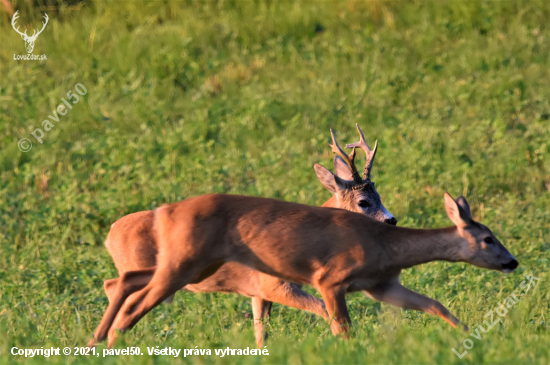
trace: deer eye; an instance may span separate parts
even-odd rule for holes
[[[363,208],[369,207],[370,205],[370,203],[368,201],[364,200],[360,200],[358,203],[359,206]]]
[[[493,237],[486,237],[482,240],[486,243],[489,244],[493,244],[494,242],[492,238]]]

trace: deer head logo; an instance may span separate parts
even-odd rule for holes
[[[45,21],[41,30],[37,32],[36,29],[31,37],[26,34],[26,29],[24,33],[23,33],[19,31],[19,27],[16,28],[15,22],[18,17],[18,11],[17,11],[12,18],[12,22],[11,23],[14,30],[21,35],[21,36],[25,42],[25,47],[27,51],[28,54],[32,53],[34,46],[34,44],[38,36],[44,29],[48,22],[48,18],[47,14],[44,15]]]

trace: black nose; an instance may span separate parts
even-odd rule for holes
[[[518,264],[519,264],[517,260],[513,259],[513,260],[506,264],[502,264],[502,268],[504,269],[508,269],[513,270],[516,268],[517,268]]]
[[[392,218],[386,219],[385,218],[384,222],[392,225],[396,225],[397,223],[397,221],[395,217],[390,217]]]

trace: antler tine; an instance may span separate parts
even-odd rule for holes
[[[357,123],[356,125],[357,129],[360,136],[360,141],[356,143],[348,144],[347,143],[346,148],[354,148],[358,147],[364,150],[366,154],[366,163],[363,172],[363,179],[370,180],[370,176],[373,164],[374,159],[377,151],[378,143],[376,139],[375,145],[372,151],[365,140],[363,133]]]
[[[35,30],[33,36],[31,38],[36,36],[37,37],[45,28],[48,23],[48,21],[49,19],[47,14],[44,15],[45,21],[44,23],[43,21],[43,26],[41,30],[37,32],[36,30]]]
[[[331,144],[332,152],[336,154],[341,157],[348,166],[352,174],[353,179],[357,184],[362,182],[354,163],[355,156],[356,154],[355,147],[349,156],[341,149],[337,142],[332,129],[330,129],[333,144]]]
[[[16,11],[12,18],[12,22],[11,23],[14,30],[21,35],[27,36],[26,31],[26,29],[24,33],[23,33],[19,31],[19,26],[16,28],[15,22],[18,17],[19,17],[18,12],[20,11]]]
[[[47,14],[44,14],[45,22],[45,24],[43,21],[43,27],[40,31],[39,33],[41,33],[44,29],[47,24],[48,24],[49,18]]]

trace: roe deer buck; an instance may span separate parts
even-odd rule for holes
[[[371,297],[404,308],[420,310],[441,317],[455,328],[461,322],[437,301],[407,289],[400,284],[399,276],[402,269],[437,260],[462,261],[484,268],[512,272],[519,263],[498,240],[487,227],[473,220],[466,200],[462,196],[456,201],[446,192],[444,196],[446,211],[454,226],[438,229],[414,229],[399,227],[383,223],[366,216],[340,209],[321,208],[263,198],[232,195],[210,194],[188,199],[174,204],[166,204],[155,210],[154,226],[157,231],[158,254],[156,267],[124,273],[89,346],[101,341],[111,332],[132,328],[146,313],[185,285],[203,280],[229,261],[235,261],[259,271],[291,282],[307,284],[316,288],[321,294],[330,317],[329,321],[334,334],[342,333],[347,338],[348,327],[351,323],[345,299],[346,293],[362,290]],[[145,287],[135,293],[132,287],[146,281]]]
[[[254,270],[236,262],[228,262],[210,277],[195,285],[188,285],[183,289],[195,292],[215,292],[236,293],[251,297],[255,328],[255,336],[258,347],[262,347],[264,336],[264,325],[262,320],[268,316],[271,310],[272,302],[276,302],[315,313],[326,317],[324,305],[321,300],[301,290],[301,286],[286,282],[280,279]],[[331,130],[333,149],[337,154],[334,159],[336,176],[318,163],[314,167],[319,180],[334,195],[322,206],[340,208],[364,214],[381,221],[395,225],[397,221],[384,207],[370,177],[374,159],[377,149],[377,141],[373,150],[366,143],[361,129],[356,125],[361,141],[346,146],[347,148],[358,147],[364,150],[367,156],[362,179],[354,164],[355,154],[348,156],[342,153]],[[113,259],[121,277],[127,272],[151,267],[156,265],[158,235],[153,229],[154,211],[145,211],[131,214],[120,219],[113,224],[105,242],[106,247]],[[111,302],[119,279],[111,279],[104,282],[104,287],[108,297]],[[140,286],[135,286],[134,290],[140,289],[146,285],[147,281],[142,281]],[[115,341],[113,336],[108,343]]]

